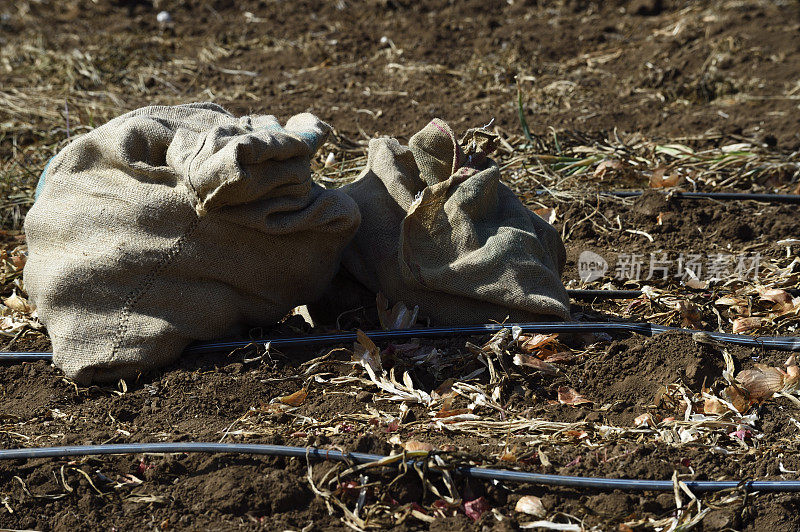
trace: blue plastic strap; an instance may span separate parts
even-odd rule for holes
[[[49,159],[44,168],[42,172],[38,181],[34,197],[34,201],[36,201],[42,192],[44,188],[45,184],[45,179],[46,173],[51,163],[55,156]]]

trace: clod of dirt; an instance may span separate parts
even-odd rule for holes
[[[732,220],[728,223],[723,225],[719,235],[726,240],[730,240],[742,242],[748,242],[752,240],[756,237],[756,233],[752,226],[745,222]]]
[[[666,194],[651,190],[646,191],[634,201],[633,208],[633,212],[649,217],[654,217],[659,215],[660,213],[674,210],[675,204],[675,200],[668,200]]]
[[[631,3],[630,10],[634,14],[642,16],[655,16],[660,14],[663,10],[663,0],[637,0]]]

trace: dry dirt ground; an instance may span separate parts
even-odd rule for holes
[[[0,199],[3,315],[0,317],[5,350],[48,350],[47,337],[30,326],[30,313],[12,294],[23,295],[24,240],[20,225],[45,161],[74,137],[121,113],[148,104],[217,101],[234,113],[275,113],[280,118],[311,110],[336,128],[313,169],[327,187],[350,181],[362,165],[366,141],[377,134],[405,139],[436,115],[458,130],[488,123],[504,140],[498,155],[506,181],[532,209],[552,218],[569,251],[564,283],[579,288],[578,256],[587,249],[603,255],[610,271],[588,288],[645,288],[646,295],[634,300],[573,302],[576,321],[647,321],[704,330],[793,335],[800,321],[800,300],[784,291],[800,287],[797,205],[683,199],[656,189],[637,199],[615,199],[595,194],[599,190],[664,188],[690,191],[800,193],[800,7],[794,2],[718,1],[718,2],[0,0]],[[273,443],[388,454],[428,445],[441,452],[437,460],[568,475],[676,480],[676,492],[593,491],[453,478],[452,484],[431,469],[400,471],[372,467],[359,475],[346,472],[346,465],[232,455],[135,455],[65,460],[0,461],[0,528],[37,530],[338,530],[392,526],[409,530],[511,530],[539,520],[571,527],[564,530],[800,530],[800,496],[748,493],[742,489],[695,495],[679,489],[678,480],[708,479],[798,479],[800,411],[794,394],[735,405],[728,378],[757,364],[784,368],[787,352],[701,343],[689,334],[613,337],[604,334],[511,341],[476,337],[379,343],[373,352],[388,380],[394,371],[401,394],[379,389],[362,367],[363,353],[373,347],[351,344],[322,349],[265,350],[261,345],[227,354],[199,356],[114,388],[78,387],[45,362],[0,365],[0,448],[137,441],[223,441]],[[726,256],[731,270],[741,260],[758,261],[759,279],[708,281],[709,256]],[[655,256],[675,267],[690,254],[702,256],[697,279],[650,271]],[[295,316],[253,338],[331,331],[335,323],[319,323],[314,331]],[[349,329],[379,327],[372,312],[350,315],[338,325]],[[522,497],[539,497],[538,515],[514,509]],[[621,267],[636,254],[642,259],[641,271]],[[157,13],[169,12],[169,22],[158,22]]]

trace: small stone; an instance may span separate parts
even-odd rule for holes
[[[373,399],[373,394],[370,392],[364,391],[360,391],[356,396],[356,400],[360,402],[369,402]]]

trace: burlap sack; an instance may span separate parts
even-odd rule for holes
[[[565,260],[565,249],[556,230],[524,206],[510,189],[501,183],[499,166],[487,157],[497,137],[482,130],[471,130],[465,138],[466,151],[462,150],[448,125],[439,120],[435,120],[411,138],[408,148],[388,137],[370,141],[367,166],[358,180],[342,189],[359,204],[363,223],[343,256],[343,265],[352,276],[374,293],[381,291],[391,302],[404,301],[408,306],[419,305],[420,313],[438,324],[471,324],[503,320],[508,316],[515,321],[569,318],[569,300],[560,278]]]
[[[173,107],[147,107],[121,116],[71,143],[50,162],[40,194],[25,220],[29,256],[24,272],[24,285],[52,339],[55,363],[77,382],[104,381],[126,378],[173,361],[191,341],[212,339],[236,333],[241,326],[267,326],[282,318],[292,307],[319,298],[338,266],[342,250],[357,229],[360,218],[355,202],[342,192],[326,190],[311,181],[310,159],[327,135],[329,127],[311,114],[294,115],[283,129],[272,115],[236,118],[215,104],[193,104]]]

